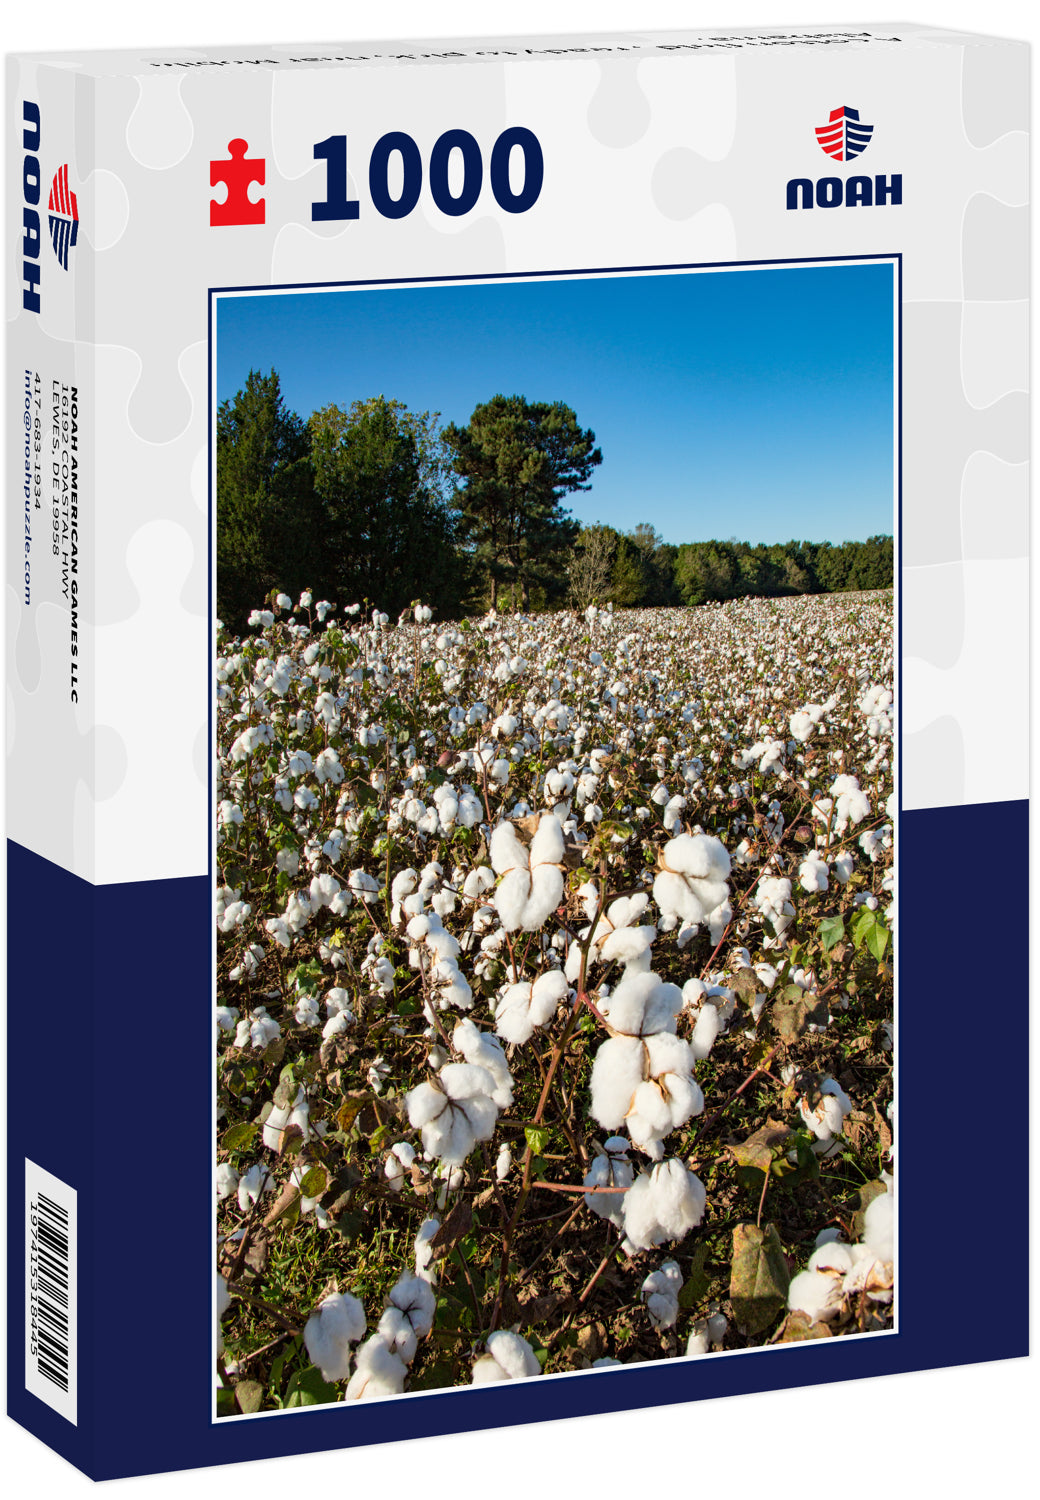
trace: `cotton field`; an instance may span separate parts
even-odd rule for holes
[[[233,1414],[680,1357],[890,1328],[893,1309],[893,628],[891,595],[876,593],[739,601],[690,609],[511,615],[440,624],[421,602],[395,623],[380,613],[279,594],[253,613],[245,638],[217,638],[217,1410]]]

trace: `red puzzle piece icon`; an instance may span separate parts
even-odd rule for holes
[[[227,144],[231,159],[210,161],[210,184],[213,188],[223,181],[227,188],[226,202],[210,201],[210,226],[261,224],[265,223],[265,199],[261,198],[255,204],[249,200],[248,191],[250,183],[265,184],[266,163],[264,158],[247,158],[248,141],[237,137]]]

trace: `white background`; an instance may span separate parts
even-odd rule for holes
[[[799,1497],[986,1497],[1013,1487],[1029,1494],[1037,1480],[1035,1432],[1040,1412],[1040,1363],[1035,1359],[867,1381],[407,1443],[120,1482],[115,1493],[130,1500],[188,1496],[200,1500],[274,1489],[293,1495],[317,1488],[420,1500],[493,1494],[494,1500],[575,1493],[638,1500],[650,1492]],[[393,0],[377,5],[257,0],[215,6],[211,0],[183,0],[148,12],[138,4],[49,0],[4,16],[4,51],[149,45],[169,46],[632,29],[839,24],[902,20],[1040,41],[1040,7],[1021,0],[909,0],[892,14],[863,4],[696,3],[692,0],[531,0],[509,5],[467,0]],[[936,1255],[957,1257],[956,1220],[960,1214],[989,1221],[994,1258],[987,1264],[964,1265],[964,1294],[957,1306],[934,1308],[935,1319],[960,1323],[968,1345],[974,1320],[1022,1318],[1027,1288],[1006,1284],[1001,1264],[1000,1205],[989,1201],[986,1182],[966,1183],[964,1201],[936,1213]],[[89,1482],[11,1422],[0,1419],[0,1467],[9,1494],[77,1496]],[[126,1349],[126,1369],[155,1382],[175,1421],[177,1393],[162,1391],[162,1345],[175,1335],[157,1311],[152,1347]],[[964,1118],[963,1130],[992,1129],[994,1151],[1019,1150],[1019,1143],[999,1141],[999,1099],[978,1099],[978,1115]],[[971,1096],[972,1055],[966,1045],[964,1078],[926,1080],[940,1106],[946,1093]],[[1033,1118],[1033,1266],[1037,1266],[1037,1128]],[[906,1005],[942,1006],[941,983],[953,981],[954,962],[933,994],[906,995]],[[988,1045],[999,1058],[999,1004]],[[113,1308],[108,1336],[121,1339],[120,1310]],[[1035,1078],[1039,1024],[1034,1020],[1032,1053]],[[950,1123],[943,1123],[944,1149],[951,1149]],[[34,1004],[36,997],[17,996],[13,1003]]]

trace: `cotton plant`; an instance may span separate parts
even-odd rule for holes
[[[619,1230],[623,1224],[623,1197],[634,1181],[634,1169],[628,1154],[630,1143],[625,1137],[611,1136],[606,1139],[601,1150],[593,1159],[581,1184],[586,1190],[583,1201],[594,1214],[613,1223]]]
[[[404,1096],[408,1117],[413,1128],[420,1130],[423,1146],[429,1156],[450,1167],[461,1167],[477,1144],[492,1139],[500,1108],[493,1098],[501,1086],[485,1067],[469,1063],[447,1063],[428,1081],[420,1084]]]
[[[627,973],[609,997],[605,1015],[612,1034],[596,1051],[590,1082],[592,1118],[607,1130],[625,1126],[633,1143],[655,1159],[661,1159],[666,1137],[704,1108],[703,1095],[693,1076],[694,1057],[687,1042],[676,1035],[676,1018],[683,996],[676,986],[662,982],[654,973]]]
[[[506,1043],[520,1045],[528,1041],[537,1029],[545,1027],[555,1015],[561,1002],[567,997],[570,991],[566,974],[556,969],[550,969],[533,980],[507,985],[495,1003],[494,1019],[497,1034]]]
[[[588,964],[617,962],[628,968],[649,970],[651,961],[651,947],[657,935],[656,925],[638,922],[649,906],[649,895],[641,892],[612,901],[597,921],[598,893],[594,885],[587,883],[578,890],[590,925],[578,932],[578,940],[570,945],[565,968],[567,978],[572,984],[579,978],[583,948],[588,947]]]
[[[710,1353],[712,1349],[721,1345],[728,1329],[728,1320],[722,1313],[714,1313],[705,1318],[696,1320],[689,1334],[685,1352],[687,1358],[699,1357]]]
[[[653,895],[665,923],[674,925],[679,921],[693,929],[708,922],[712,914],[728,901],[730,890],[728,880],[731,870],[730,856],[719,839],[707,834],[682,834],[665,844],[660,856],[660,870],[654,882]]]
[[[855,629],[839,600],[742,601],[695,611],[487,617],[464,628],[416,617],[412,605],[396,624],[379,609],[308,601],[258,612],[248,639],[219,632],[217,661],[219,1051],[233,1066],[262,1070],[250,1095],[222,1095],[221,1125],[255,1119],[279,1066],[322,1057],[350,1091],[378,1097],[381,1136],[370,1188],[397,1212],[425,1201],[432,1210],[496,1190],[510,1213],[523,1193],[541,1197],[515,1150],[538,1097],[537,1067],[556,1066],[543,1117],[554,1143],[538,1175],[581,1189],[581,1211],[609,1219],[630,1255],[677,1243],[704,1219],[704,1188],[678,1155],[704,1102],[695,1074],[707,1058],[726,1067],[764,1014],[773,985],[801,984],[787,950],[811,944],[823,915],[867,906],[883,914],[892,904],[891,677],[890,603],[858,602]],[[406,1388],[410,1339],[388,1307],[351,1359],[352,1396],[367,1399]],[[839,1148],[843,1096],[802,1086],[802,1119],[822,1157]],[[262,1188],[305,1179],[308,1159],[277,1162],[270,1140],[291,1138],[296,1095],[284,1121],[268,1112],[257,1142],[274,1165]],[[217,1181],[227,1215],[246,1176],[245,1213],[259,1222],[248,1159],[234,1152]],[[416,1244],[416,1274],[433,1285],[440,1265],[432,1216]],[[568,1169],[556,1125],[557,1098],[568,1101],[570,1132],[589,1155]],[[735,998],[739,969],[754,969],[757,993]],[[580,862],[593,874],[583,887],[564,878]],[[413,718],[399,714],[417,693]]]
[[[516,1332],[498,1331],[489,1335],[486,1341],[486,1353],[476,1360],[472,1369],[471,1385],[476,1386],[534,1377],[541,1374],[541,1367],[529,1343]]]
[[[311,1132],[309,1116],[309,1105],[304,1087],[300,1085],[292,1102],[283,1106],[274,1105],[263,1124],[262,1131],[263,1144],[275,1151],[281,1150],[288,1131],[299,1130],[305,1144],[310,1138]]]
[[[494,903],[505,931],[537,931],[560,903],[563,892],[563,872],[564,838],[562,824],[554,814],[548,813],[541,816],[529,846],[523,844],[513,823],[507,821],[499,823],[491,834],[490,853],[492,867],[501,878],[494,895]]]
[[[814,1149],[820,1152],[834,1153],[838,1148],[837,1138],[842,1134],[844,1121],[852,1109],[851,1099],[832,1077],[824,1077],[812,1098],[803,1094],[798,1101],[798,1109],[804,1125],[816,1138]]]
[[[683,1278],[678,1264],[675,1260],[669,1259],[662,1263],[660,1267],[645,1278],[640,1289],[640,1297],[646,1307],[653,1328],[658,1331],[670,1328],[676,1323],[679,1313],[679,1297],[683,1284]]]
[[[364,1337],[366,1330],[366,1317],[362,1303],[353,1295],[335,1292],[325,1297],[308,1319],[304,1329],[304,1344],[312,1363],[318,1367],[324,1381],[333,1382],[347,1379],[350,1369],[352,1346]]]
[[[701,1180],[678,1159],[672,1158],[658,1163],[648,1172],[641,1172],[624,1196],[623,1223],[625,1242],[635,1250],[645,1250],[667,1242],[677,1242],[701,1222],[706,1208],[706,1190]]]
[[[820,1235],[805,1269],[792,1278],[788,1292],[788,1307],[791,1312],[800,1312],[813,1322],[830,1323],[848,1314],[859,1297],[884,1305],[892,1301],[894,1276],[893,1214],[894,1198],[886,1183],[886,1190],[872,1198],[865,1211],[863,1233],[858,1243],[848,1244],[826,1231]]]

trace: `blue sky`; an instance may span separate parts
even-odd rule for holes
[[[465,425],[476,405],[499,393],[570,404],[583,428],[592,428],[604,455],[589,492],[572,494],[563,502],[581,522],[606,522],[623,531],[650,520],[668,542],[734,537],[756,543],[799,539],[840,542],[893,531],[893,267],[875,263],[620,277],[579,277],[560,281],[488,282],[223,298],[218,301],[218,400],[234,395],[252,368],[278,371],[287,404],[304,416],[332,401],[344,407],[378,393]]]

